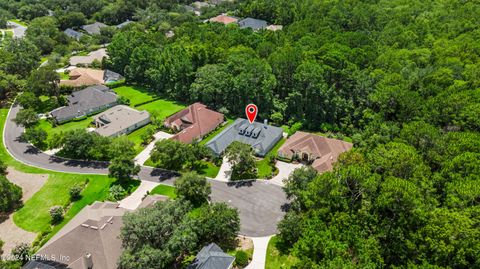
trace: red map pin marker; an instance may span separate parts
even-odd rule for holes
[[[246,106],[246,110],[245,111],[248,119],[251,125],[254,122],[257,116],[258,110],[257,106],[254,104],[250,104]]]

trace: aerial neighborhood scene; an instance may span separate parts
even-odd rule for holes
[[[0,269],[175,269],[480,268],[480,1],[442,0],[437,1],[295,0],[81,0],[0,0]]]

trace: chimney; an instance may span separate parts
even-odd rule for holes
[[[92,269],[93,267],[93,262],[92,255],[91,253],[87,253],[83,256],[84,264],[84,268],[87,269]]]

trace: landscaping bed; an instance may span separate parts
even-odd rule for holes
[[[278,240],[276,236],[275,236],[270,239],[267,249],[265,269],[285,269],[290,268],[294,265],[297,260],[298,259],[290,255],[284,255],[278,250],[277,245]]]
[[[149,195],[155,195],[153,194],[163,195],[168,197],[171,199],[176,199],[177,196],[175,192],[175,188],[171,186],[161,184],[156,187],[151,191],[150,190]]]

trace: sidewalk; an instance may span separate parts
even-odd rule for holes
[[[265,268],[266,258],[268,243],[272,236],[269,236],[265,237],[256,237],[250,238],[253,240],[254,246],[254,251],[252,260],[248,266],[244,269],[263,269]]]
[[[225,182],[229,182],[230,180],[230,176],[231,166],[226,157],[224,157],[223,160],[222,164],[218,173],[215,179],[215,180]]]
[[[147,192],[152,190],[157,186],[161,184],[159,183],[148,181],[141,181],[141,183],[139,187],[131,194],[127,197],[120,201],[119,202],[119,207],[120,207],[131,210],[135,210],[141,203],[143,199]]]
[[[173,135],[161,131],[154,134],[154,140],[141,152],[135,157],[135,163],[139,165],[143,165],[150,157],[151,152],[154,148],[156,142],[163,139],[168,139],[172,137]]]

